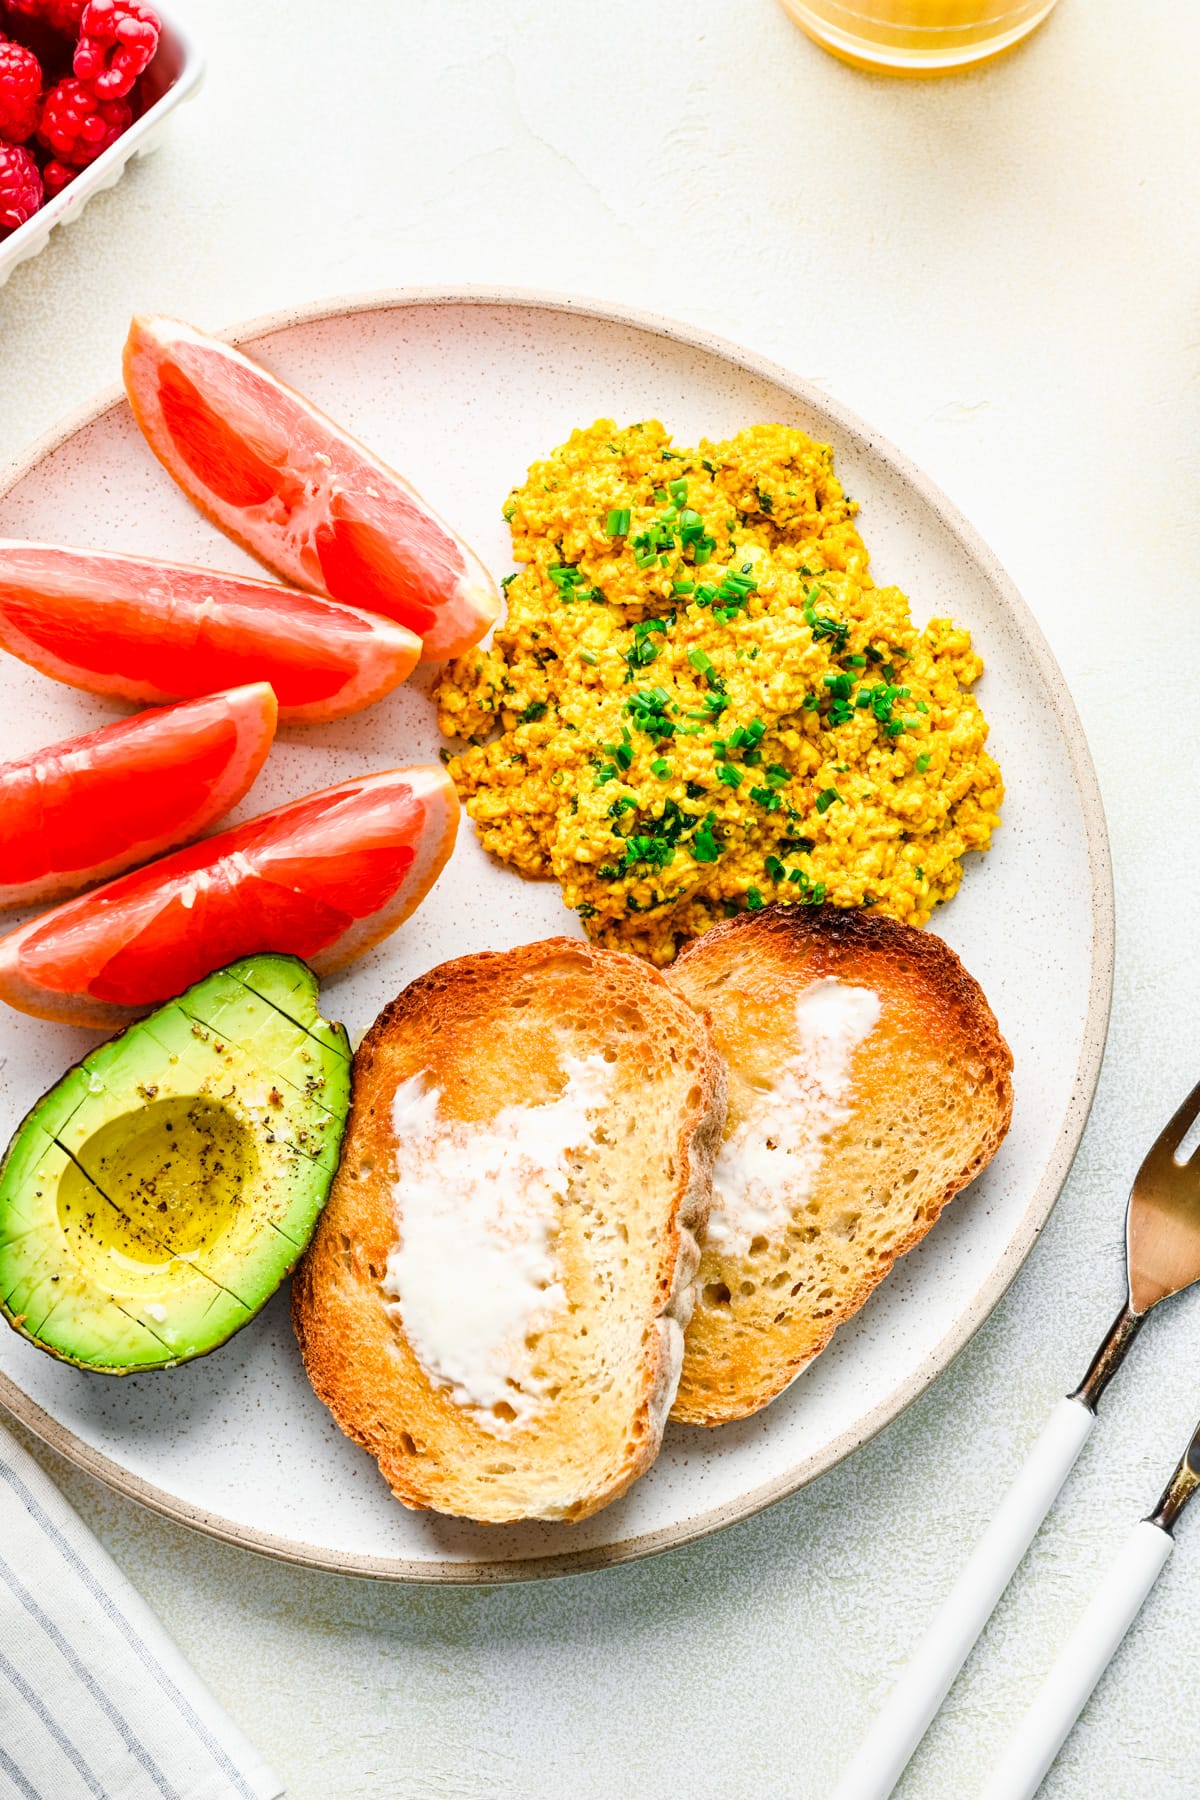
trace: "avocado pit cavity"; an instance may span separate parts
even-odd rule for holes
[[[64,1241],[77,1262],[118,1291],[123,1281],[145,1281],[211,1254],[234,1225],[258,1164],[252,1133],[228,1106],[203,1096],[171,1096],[109,1120],[84,1142],[64,1171],[58,1189],[58,1218]]]
[[[217,971],[86,1056],[39,1101],[19,1127],[0,1165],[0,1310],[14,1328],[47,1352],[91,1370],[119,1374],[173,1366],[216,1349],[265,1305],[307,1245],[336,1169],[349,1106],[350,1052],[344,1029],[320,1017],[316,977],[299,959],[264,952]]]

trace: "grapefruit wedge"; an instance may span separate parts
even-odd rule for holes
[[[70,900],[0,938],[0,999],[33,1016],[97,1027],[122,1025],[214,970],[249,954],[272,950],[299,956],[321,975],[338,969],[394,931],[425,897],[451,853],[458,825],[458,802],[452,782],[441,767],[417,766],[364,776],[300,799]]]
[[[13,540],[0,540],[0,647],[46,674],[88,692],[144,703],[194,697],[248,682],[269,682],[277,697],[280,721],[309,723],[340,718],[368,707],[403,681],[420,657],[420,641],[404,627],[275,583],[155,560]]]
[[[41,903],[111,877],[202,834],[242,798],[259,773],[274,738],[278,706],[271,686],[260,682],[125,719],[0,766],[0,908]]]
[[[138,316],[132,322],[124,354],[124,382],[135,419],[154,453],[191,499],[224,531],[283,578],[350,605],[394,619],[422,637],[426,659],[453,657],[478,641],[498,615],[501,598],[495,582],[474,553],[403,478],[298,393],[247,356],[182,322],[159,316]]]

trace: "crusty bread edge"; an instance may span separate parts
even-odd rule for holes
[[[631,1452],[608,1481],[565,1511],[524,1517],[578,1522],[619,1498],[656,1459],[682,1371],[685,1331],[695,1305],[701,1238],[711,1204],[712,1176],[723,1135],[726,1101],[726,1068],[712,1041],[709,1018],[673,990],[660,973],[638,957],[604,949],[574,938],[554,937],[506,951],[473,953],[446,962],[413,979],[381,1012],[362,1040],[354,1059],[346,1142],[353,1136],[356,1112],[377,1047],[397,1020],[466,973],[477,979],[489,963],[504,962],[516,974],[522,957],[535,964],[549,954],[575,954],[583,961],[625,964],[637,980],[661,986],[665,999],[686,1009],[699,1028],[705,1056],[696,1080],[701,1093],[694,1111],[681,1124],[676,1154],[677,1178],[671,1228],[660,1269],[663,1303],[653,1318],[655,1342],[647,1360],[643,1398],[631,1424]],[[386,1465],[385,1448],[340,1411],[336,1358],[329,1358],[306,1326],[315,1311],[325,1258],[334,1254],[319,1223],[317,1233],[297,1269],[291,1296],[291,1317],[309,1382],[344,1434],[375,1458],[394,1496],[413,1511],[435,1510],[425,1494],[402,1480],[402,1472]],[[639,1440],[633,1429],[644,1419],[648,1429]],[[477,1521],[488,1525],[517,1522],[508,1518]]]
[[[876,952],[902,948],[964,1017],[965,1027],[982,1046],[981,1053],[999,1073],[1000,1109],[996,1123],[965,1170],[949,1183],[939,1198],[927,1202],[911,1231],[887,1254],[871,1266],[837,1315],[828,1321],[817,1348],[795,1368],[781,1368],[778,1384],[760,1387],[737,1404],[720,1409],[689,1409],[674,1402],[670,1418],[677,1423],[715,1428],[754,1415],[782,1393],[807,1370],[827,1346],[838,1328],[859,1312],[901,1258],[918,1245],[936,1223],[945,1207],[983,1171],[997,1152],[1010,1126],[1013,1106],[1012,1054],[979,982],[967,970],[955,951],[933,932],[918,931],[884,915],[829,906],[811,907],[776,905],[752,914],[742,914],[720,923],[687,946],[666,972],[668,983],[680,965],[720,948],[723,937],[750,933],[811,943],[814,938],[856,950]]]

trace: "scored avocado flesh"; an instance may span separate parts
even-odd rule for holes
[[[296,958],[262,953],[218,971],[91,1053],[38,1102],[19,1128],[0,1167],[0,1311],[39,1346],[85,1367],[115,1374],[173,1365],[217,1347],[264,1305],[307,1245],[335,1172],[349,1103],[350,1053],[344,1029],[319,1017],[316,977]]]

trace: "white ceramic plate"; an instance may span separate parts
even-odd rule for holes
[[[933,1380],[988,1314],[1021,1264],[1064,1182],[1095,1087],[1107,1018],[1113,953],[1110,876],[1100,796],[1078,718],[1041,633],[996,561],[950,505],[906,460],[828,398],[782,370],[692,329],[541,295],[404,292],[259,321],[236,337],[407,473],[501,574],[511,566],[501,504],[530,461],[597,416],[661,418],[684,443],[769,419],[796,424],[833,443],[880,578],[904,586],[918,620],[948,612],[971,627],[988,665],[979,690],[1008,787],[1004,824],[988,857],[969,861],[964,885],[936,923],[986,989],[1016,1056],[1013,1130],[992,1166],[801,1380],[762,1415],[718,1432],[670,1427],[658,1464],[625,1498],[582,1525],[482,1527],[404,1511],[310,1392],[290,1331],[285,1293],[221,1352],[171,1373],[111,1380],[58,1364],[9,1331],[0,1335],[0,1400],[45,1440],[117,1489],[177,1519],[257,1550],[336,1570],[428,1581],[501,1580],[577,1571],[677,1545],[746,1515],[819,1475],[874,1434]],[[110,394],[58,432],[0,484],[0,532],[142,552],[235,569],[252,565],[190,507],[145,449],[123,401]],[[423,908],[397,935],[325,989],[325,1008],[358,1035],[411,977],[450,956],[579,929],[551,884],[529,884],[484,858],[466,822],[453,860]],[[424,678],[364,715],[332,726],[285,731],[241,816],[371,768],[434,757],[439,743]],[[4,1135],[93,1039],[7,1012],[0,1019]],[[100,724],[106,706],[5,661],[0,677],[6,755]]]

